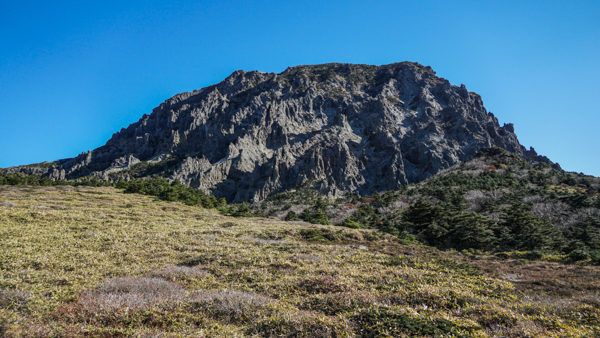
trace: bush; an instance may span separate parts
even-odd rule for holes
[[[348,217],[350,218],[346,218],[343,222],[342,225],[349,228],[357,229],[362,228],[362,225],[351,217]]]
[[[206,208],[223,208],[227,202],[223,199],[217,199],[213,196],[208,195],[197,189],[188,187],[177,181],[170,182],[163,178],[151,178],[149,179],[136,179],[128,181],[121,181],[116,186],[123,189],[125,193],[135,193],[154,196],[162,200],[183,202],[188,205],[199,205]]]
[[[600,265],[600,249],[596,249],[598,250],[594,250],[590,251],[590,259],[591,263],[596,265]]]
[[[572,251],[568,254],[568,260],[572,262],[582,261],[591,259],[591,256],[589,252],[584,248],[579,248]]]
[[[27,292],[15,289],[0,289],[0,309],[21,310],[25,308],[28,302],[31,295]]]
[[[352,336],[351,330],[340,318],[324,316],[320,314],[306,311],[298,311],[289,315],[281,316],[271,316],[257,321],[247,334],[251,336],[272,337],[345,337]]]
[[[360,225],[367,225],[373,227],[378,227],[382,223],[381,216],[378,211],[373,205],[369,204],[363,204],[359,206],[357,211],[352,215],[351,219]]]
[[[533,250],[524,252],[521,257],[530,260],[538,260],[542,258],[543,257],[543,253],[537,250]]]
[[[193,293],[190,298],[192,311],[199,311],[210,314],[211,316],[227,322],[247,322],[255,318],[257,312],[269,305],[273,300],[269,298],[258,294],[248,292],[227,290],[219,291],[200,290]]]
[[[300,217],[293,211],[289,211],[286,216],[285,219],[287,221],[296,221],[300,220]]]
[[[206,208],[223,208],[228,204],[224,198],[218,199],[199,190],[185,186],[179,182],[170,182],[163,178],[151,178],[149,179],[137,179],[126,181],[119,181],[115,186],[124,190],[125,193],[135,193],[154,196],[162,200],[182,202],[189,205],[200,205]],[[21,185],[44,186],[69,185],[72,186],[110,186],[112,183],[93,177],[87,177],[74,180],[53,180],[39,176],[18,173],[14,174],[0,174],[0,185]]]
[[[325,225],[330,224],[330,221],[328,215],[322,210],[314,210],[306,209],[301,213],[300,218],[303,220],[310,223],[317,224],[321,224]]]
[[[419,240],[428,244],[444,249],[452,248],[461,250],[468,249],[492,250],[495,242],[494,233],[490,227],[490,221],[484,216],[468,211],[454,209],[449,206],[437,206],[423,200],[418,200],[415,204],[411,205],[403,214],[403,219],[408,225],[409,231],[416,235]]]
[[[243,203],[235,204],[230,205],[221,207],[220,211],[226,215],[230,216],[239,217],[246,217],[255,216],[255,214],[248,203],[244,202]]]
[[[54,180],[49,178],[36,175],[31,175],[20,173],[12,173],[10,174],[0,173],[0,185],[9,185],[18,186],[22,185],[35,186],[56,186],[60,185],[79,186],[106,186],[111,184],[109,182],[93,177],[88,177],[71,180]]]
[[[569,205],[574,208],[580,208],[591,207],[593,204],[593,200],[589,198],[588,197],[588,196],[582,193],[573,193],[560,197],[560,201],[561,200]]]
[[[476,329],[468,327],[461,327],[450,321],[442,318],[437,319],[424,317],[406,313],[398,309],[382,307],[374,307],[361,311],[354,319],[360,328],[359,334],[366,337],[395,336],[465,336],[464,332]]]
[[[339,240],[338,236],[334,232],[329,229],[313,228],[315,229],[302,229],[299,233],[302,238],[309,241],[318,241],[322,242],[335,241]]]
[[[563,236],[571,240],[569,244],[566,248],[566,253],[584,247],[590,250],[600,250],[600,220],[590,217],[582,221],[564,229],[563,230]]]
[[[303,220],[310,223],[317,224],[321,224],[325,225],[330,224],[330,219],[326,212],[327,203],[324,199],[318,198],[312,207],[307,208],[301,213],[299,217]]]
[[[168,281],[174,281],[178,279],[187,279],[202,278],[207,276],[210,274],[197,266],[189,267],[191,266],[171,265],[158,270],[156,270],[150,273],[150,276],[164,279]]]
[[[134,277],[111,278],[92,291],[84,293],[78,302],[79,307],[85,312],[90,313],[110,312],[120,309],[144,309],[156,304],[166,304],[178,302],[185,298],[185,290],[178,285],[160,278]]]
[[[494,233],[490,228],[490,223],[487,218],[476,213],[470,212],[460,212],[451,216],[448,222],[451,226],[449,232],[448,240],[449,242],[447,246],[461,250],[464,249],[472,249],[489,250],[493,249],[495,242]]]
[[[561,242],[561,235],[559,231],[551,225],[544,221],[534,216],[531,212],[531,206],[522,203],[512,205],[503,215],[501,221],[496,229],[496,234],[498,235],[501,249],[524,250],[550,250],[555,248],[557,244]]]
[[[13,174],[0,174],[0,185],[21,185],[44,186],[57,185],[59,181],[54,181],[47,178],[39,177],[41,176],[28,175],[20,173],[15,173]]]

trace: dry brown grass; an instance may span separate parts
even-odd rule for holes
[[[157,201],[148,196],[126,195],[112,188],[66,187],[0,187],[0,200],[11,203],[12,207],[0,207],[0,334],[7,336],[306,336],[531,336],[599,336],[598,268],[550,263],[501,260],[493,258],[475,259],[416,245],[403,245],[394,238],[377,232],[257,218],[229,218],[212,211],[179,204]]]

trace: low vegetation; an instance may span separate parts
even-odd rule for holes
[[[117,182],[116,186],[124,190],[125,193],[134,193],[155,196],[162,200],[169,201],[175,201],[182,202],[188,205],[198,205],[207,208],[224,208],[227,204],[226,199],[218,199],[211,195],[206,194],[199,190],[188,187],[177,181],[170,182],[163,178],[151,178],[147,179],[137,179]]]
[[[82,178],[75,180],[54,180],[49,178],[36,175],[29,175],[21,173],[4,173],[0,171],[0,186],[5,185],[37,186],[55,186],[59,185],[82,186],[107,186],[111,184],[106,181],[91,177]]]
[[[0,173],[0,185],[35,186],[113,186],[123,190],[126,193],[136,193],[146,195],[154,196],[162,200],[174,202],[180,202],[190,205],[197,205],[206,208],[217,208],[225,212],[230,212],[225,199],[219,199],[211,195],[206,194],[199,190],[188,187],[177,181],[170,181],[161,177],[139,178],[126,180],[122,179],[113,182],[91,177],[86,177],[73,180],[55,180],[45,177],[33,175],[28,175],[20,173]],[[236,206],[232,208],[240,208]]]
[[[502,257],[517,256],[539,259],[600,264],[600,179],[579,174],[565,172],[546,163],[533,163],[499,149],[489,149],[481,152],[474,160],[459,165],[418,184],[411,185],[399,190],[368,197],[349,196],[336,200],[329,200],[309,188],[288,191],[274,196],[263,202],[232,204],[177,182],[155,177],[146,178],[120,179],[111,183],[94,178],[62,181],[22,174],[0,174],[0,185],[54,186],[59,185],[84,186],[115,186],[127,193],[136,193],[154,196],[161,200],[181,202],[219,210],[222,214],[236,217],[267,216],[289,221],[304,221],[315,224],[334,224],[356,229],[363,228],[378,229],[395,235],[405,242],[418,241],[444,250],[454,249],[476,254],[483,253],[495,253]]]
[[[407,186],[402,189],[368,197],[351,196],[326,203],[308,188],[281,194],[254,206],[253,211],[259,215],[291,219],[301,215],[319,215],[319,217],[300,217],[305,221],[316,223],[328,222],[353,228],[374,228],[394,234],[405,241],[416,240],[445,250],[453,249],[476,253],[497,253],[502,256],[523,255],[533,258],[600,264],[600,179],[579,174],[565,172],[546,164],[529,162],[501,150],[493,149],[481,153],[476,159],[459,165],[418,184]]]
[[[234,218],[209,209],[178,202],[170,202],[139,194],[126,194],[112,187],[64,186],[0,186],[0,336],[305,336],[309,337],[370,336],[600,336],[599,267],[528,260],[512,256],[501,259],[491,256],[475,258],[453,251],[442,251],[415,243],[405,244],[397,237],[380,231],[259,218]],[[370,209],[363,208],[364,219],[371,217]],[[328,203],[323,207],[328,213],[332,206]],[[362,216],[354,222],[365,222]]]

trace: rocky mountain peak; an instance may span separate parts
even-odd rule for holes
[[[459,162],[471,159],[479,150],[495,147],[534,159],[545,160],[520,145],[511,124],[500,126],[497,119],[485,109],[480,96],[437,76],[432,68],[411,61],[379,66],[335,63],[289,67],[280,74],[238,70],[216,85],[173,96],[136,122],[118,132],[103,146],[73,158],[57,161],[47,171],[66,178],[90,176],[113,179],[158,175],[179,181],[233,201],[260,200],[272,194],[296,187],[309,185],[330,196],[348,193],[368,194],[397,188],[402,185],[422,180]]]

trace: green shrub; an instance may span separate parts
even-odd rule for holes
[[[248,203],[244,202],[242,203],[229,205],[227,206],[221,207],[220,210],[223,214],[236,217],[244,217],[255,216],[255,214]]]
[[[381,216],[378,211],[373,205],[369,204],[361,204],[357,210],[351,217],[356,223],[371,227],[378,227],[381,223]]]
[[[600,220],[591,217],[563,229],[563,236],[571,240],[564,250],[568,252],[579,249],[582,247],[588,248],[590,250],[600,250]]]
[[[591,207],[593,204],[593,200],[589,198],[586,194],[580,193],[576,192],[578,193],[574,193],[566,195],[560,197],[560,200],[570,205],[571,207],[576,208],[580,208]]]
[[[8,174],[0,173],[0,185],[10,185],[17,186],[21,185],[38,186],[55,186],[59,185],[80,186],[105,186],[110,185],[110,183],[95,177],[87,177],[71,180],[54,180],[49,178],[36,175],[31,175],[20,173],[14,173]]]
[[[350,218],[346,218],[343,222],[342,225],[349,228],[358,229],[362,227],[360,223],[353,219],[349,217]]]
[[[543,253],[537,250],[530,250],[532,251],[528,251],[523,254],[522,257],[529,260],[538,260],[542,258],[543,257]]]
[[[591,256],[587,249],[583,247],[582,247],[569,252],[568,256],[568,260],[572,262],[582,261],[591,259]]]
[[[39,176],[22,174],[23,173],[14,173],[10,174],[0,174],[0,185],[22,185],[41,186],[45,186],[58,185],[62,182],[51,180],[51,179]]]
[[[502,219],[495,230],[498,237],[499,243],[501,249],[524,250],[550,250],[555,248],[561,241],[561,234],[555,227],[541,219],[534,216],[531,212],[531,206],[521,203],[512,205],[502,216]]]
[[[465,332],[473,330],[475,328],[463,327],[459,326],[448,320],[440,318],[429,318],[407,313],[393,308],[379,307],[374,307],[361,311],[358,315],[354,317],[354,321],[358,324],[357,326],[361,328],[360,335],[366,337],[419,336],[465,336]]]
[[[214,196],[208,195],[197,189],[188,187],[177,181],[170,182],[163,178],[152,178],[148,179],[136,179],[128,181],[121,181],[116,186],[123,189],[125,193],[135,193],[155,196],[162,200],[183,202],[188,205],[199,205],[206,208],[211,208],[224,207],[226,203],[224,199],[216,199]]]
[[[315,224],[321,224],[325,225],[330,224],[330,220],[328,215],[326,211],[327,205],[327,201],[322,198],[317,198],[313,206],[305,209],[300,215],[299,217],[304,221]]]
[[[334,232],[329,229],[313,228],[315,229],[302,229],[299,233],[302,238],[309,241],[325,242],[336,241],[340,239]]]
[[[295,221],[300,220],[300,218],[297,214],[297,213],[293,211],[289,211],[286,216],[285,219],[287,221]]]
[[[600,249],[595,249],[597,250],[592,250],[589,252],[590,256],[590,261],[591,263],[596,265],[600,265]]]
[[[489,250],[493,248],[496,240],[494,236],[494,233],[490,227],[490,221],[485,217],[476,213],[470,212],[461,212],[453,214],[447,222],[452,225],[450,228],[448,241],[449,247],[455,248],[460,250],[465,249],[474,249]]]
[[[310,223],[317,224],[321,224],[325,225],[330,224],[330,221],[328,216],[325,212],[325,211],[319,209],[315,210],[306,209],[301,213],[300,218],[303,220]]]
[[[495,243],[494,233],[490,226],[491,222],[486,217],[472,212],[454,208],[450,206],[438,206],[424,200],[418,200],[403,213],[403,219],[408,225],[409,231],[416,235],[419,240],[428,244],[445,249],[452,248],[462,250],[468,249],[491,250]]]

